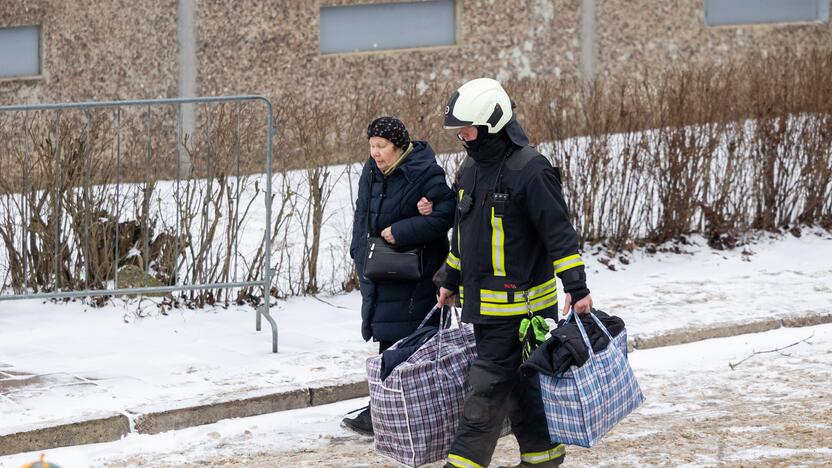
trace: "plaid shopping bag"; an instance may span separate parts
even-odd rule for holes
[[[444,459],[447,455],[454,438],[463,408],[464,399],[471,389],[468,380],[469,367],[476,356],[475,339],[472,325],[461,323],[458,313],[454,308],[455,321],[447,325],[444,312],[440,322],[449,326],[443,327],[404,362],[395,367],[386,379],[381,380],[381,355],[367,359],[367,365],[375,446],[376,452],[409,466],[416,466]],[[428,314],[420,326],[424,325],[435,312],[436,308]],[[503,429],[504,435],[508,429],[507,424]]]
[[[610,343],[604,351],[594,353],[581,320],[571,312],[566,321],[574,317],[589,353],[589,358],[581,367],[573,366],[559,378],[540,373],[541,390],[550,438],[558,443],[591,447],[627,415],[643,403],[644,397],[627,359],[627,341],[626,330],[622,330],[616,337],[611,337],[602,323],[594,314],[590,314],[596,323],[610,339]]]

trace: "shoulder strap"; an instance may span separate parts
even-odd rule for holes
[[[458,187],[462,177],[466,170],[467,170],[474,164],[474,160],[470,156],[466,156],[462,163],[457,170],[455,175],[454,182],[454,186]]]
[[[506,167],[511,170],[521,170],[536,156],[541,154],[533,147],[528,145],[523,147],[519,150],[514,152],[510,158],[506,162]]]
[[[507,168],[517,171],[522,169],[537,156],[543,156],[534,147],[527,145],[514,153],[512,157],[507,160],[506,164]],[[556,178],[558,183],[562,183],[561,171],[560,167],[553,166]],[[549,159],[544,157],[545,160],[551,165]]]

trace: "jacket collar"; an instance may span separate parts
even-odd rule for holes
[[[400,171],[408,181],[412,183],[425,175],[429,167],[436,163],[435,154],[430,145],[424,141],[411,141],[410,153],[407,156],[403,155],[391,169],[384,175],[372,158],[369,158],[369,162],[377,177],[389,177]]]
[[[384,177],[388,176],[396,170],[411,153],[414,147],[412,141],[408,146],[408,147],[403,153],[397,161],[383,172]]]

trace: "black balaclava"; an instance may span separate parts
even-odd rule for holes
[[[488,133],[488,126],[477,126],[477,139],[463,143],[469,156],[479,163],[484,164],[500,162],[514,144],[504,129],[494,134]]]

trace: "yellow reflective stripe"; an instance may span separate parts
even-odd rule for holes
[[[501,316],[523,315],[530,312],[536,312],[557,304],[557,294],[555,289],[551,293],[534,300],[530,300],[527,306],[526,301],[510,304],[502,304],[480,303],[480,315]]]
[[[537,285],[526,291],[520,290],[513,293],[515,303],[521,302],[525,303],[525,295],[528,294],[529,299],[534,299],[552,292],[556,290],[557,286],[555,276],[552,279],[544,283]],[[508,291],[499,291],[484,289],[480,289],[480,298],[482,301],[500,303],[508,303]]]
[[[506,275],[504,253],[504,234],[502,218],[495,216],[495,210],[492,206],[491,212],[492,240],[491,238],[492,261],[494,276],[502,277]]]
[[[528,290],[528,296],[530,300],[549,293],[553,290],[556,290],[557,285],[556,282],[556,278],[553,277],[552,279],[540,285],[534,287]]]
[[[483,468],[482,466],[473,461],[455,454],[448,454],[448,463],[455,467],[462,468]]]
[[[521,461],[533,465],[542,463],[556,459],[565,455],[565,446],[561,444],[546,451],[526,453],[521,453]]]
[[[490,302],[504,303],[508,303],[508,296],[506,292],[502,291],[498,291],[486,290],[484,289],[480,291],[480,297],[481,301],[486,299]]]
[[[559,273],[575,267],[585,265],[581,258],[579,254],[575,254],[552,262],[554,263],[555,272]]]
[[[461,270],[461,263],[460,259],[453,254],[454,253],[449,252],[446,262],[447,265],[456,270]]]
[[[528,310],[526,303],[502,304],[481,303],[480,304],[480,313],[484,315],[505,315],[526,314]]]

